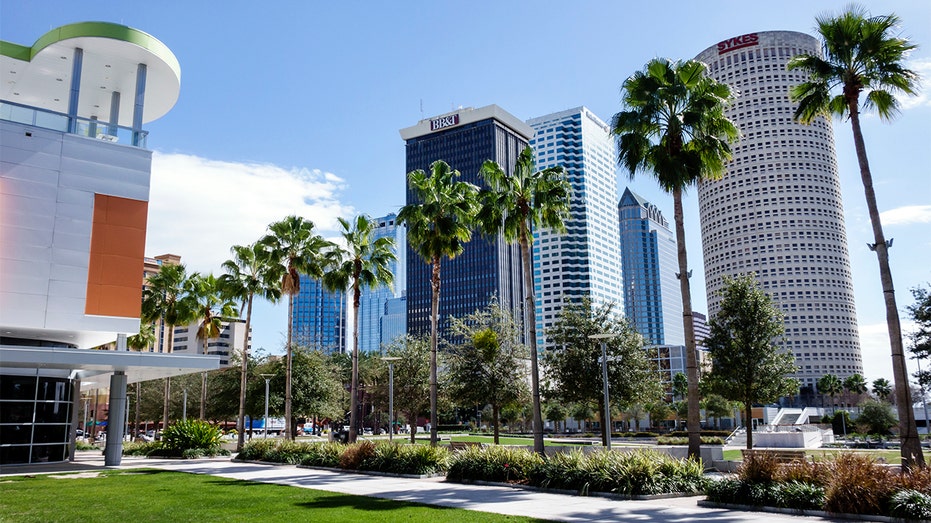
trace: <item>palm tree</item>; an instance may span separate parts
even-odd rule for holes
[[[853,374],[844,379],[843,386],[849,393],[857,396],[858,397],[869,389],[863,376],[859,374]],[[859,404],[858,406],[858,413],[859,411]]]
[[[835,413],[834,396],[842,392],[843,390],[843,384],[837,376],[832,374],[827,374],[819,378],[816,383],[818,391],[822,394],[828,394],[831,398],[832,413]]]
[[[860,123],[860,96],[865,93],[863,107],[876,110],[881,119],[890,120],[897,114],[899,106],[896,94],[916,95],[918,74],[906,68],[903,63],[909,52],[918,46],[892,34],[900,22],[896,15],[870,16],[862,7],[852,6],[836,17],[825,15],[816,18],[825,58],[812,55],[795,56],[788,64],[788,69],[799,69],[810,74],[810,80],[791,88],[790,97],[799,104],[794,117],[801,122],[810,123],[820,115],[848,117],[852,128],[856,152],[873,232],[873,242],[869,247],[877,254],[889,333],[901,445],[902,465],[907,469],[914,465],[921,467],[925,465],[909,395],[908,373],[904,355],[901,329],[888,254],[891,243],[884,236]]]
[[[218,279],[212,274],[205,275],[195,272],[186,282],[187,292],[191,299],[195,310],[196,319],[199,323],[197,337],[202,343],[204,355],[208,354],[208,340],[219,337],[222,326],[222,318],[228,318],[235,315],[234,303],[222,295]],[[203,420],[206,415],[207,383],[207,371],[201,372],[202,385],[199,418]]]
[[[524,311],[524,326],[529,333],[534,451],[540,454],[544,452],[543,433],[539,381],[538,356],[535,314],[535,303],[531,250],[534,227],[545,227],[560,232],[565,232],[565,222],[569,217],[571,186],[565,178],[562,167],[553,167],[539,171],[534,170],[533,150],[528,146],[519,154],[513,174],[509,174],[494,161],[488,160],[483,164],[480,173],[487,185],[479,194],[480,209],[476,219],[484,233],[491,235],[503,234],[504,240],[509,243],[518,242],[520,247],[525,300]]]
[[[251,322],[253,301],[256,294],[272,302],[277,302],[282,294],[276,283],[277,276],[273,275],[269,263],[269,252],[259,242],[248,246],[234,245],[231,249],[232,258],[223,262],[222,267],[226,273],[219,278],[221,288],[226,297],[241,302],[239,315],[242,316],[245,309],[245,328],[247,339],[244,344],[241,359],[241,367],[239,409],[237,421],[237,452],[241,452],[244,445],[245,429],[245,408],[247,384],[249,349],[248,339],[251,333]]]
[[[268,228],[270,232],[259,241],[269,251],[270,265],[277,265],[276,272],[281,273],[280,292],[288,297],[288,323],[285,371],[285,401],[284,410],[286,439],[294,440],[294,430],[292,419],[292,393],[291,389],[292,367],[292,328],[294,296],[300,292],[300,274],[318,278],[323,274],[323,256],[333,245],[314,233],[314,223],[296,215],[290,215],[282,220],[270,224]]]
[[[872,384],[872,391],[881,401],[886,401],[892,393],[892,386],[888,380],[884,378],[879,378],[874,380]]]
[[[626,110],[616,114],[613,119],[612,132],[616,135],[619,149],[619,164],[633,176],[639,171],[651,173],[665,191],[673,194],[680,287],[683,305],[683,321],[687,348],[688,452],[690,457],[698,458],[700,449],[699,378],[691,300],[683,215],[682,194],[689,187],[702,181],[720,178],[724,174],[725,162],[731,157],[728,143],[738,137],[738,129],[723,115],[731,95],[729,87],[706,76],[706,65],[694,60],[674,62],[657,58],[647,63],[645,69],[637,72],[624,82],[622,99]]]
[[[331,291],[344,291],[348,288],[352,291],[353,321],[353,339],[350,396],[350,427],[348,440],[351,444],[356,441],[358,430],[359,360],[359,311],[362,289],[393,285],[393,274],[389,267],[390,263],[396,260],[394,239],[389,237],[374,238],[376,223],[365,215],[359,215],[352,224],[343,218],[338,218],[342,229],[341,234],[346,244],[345,248],[337,246],[332,250],[334,263],[323,277],[324,286]]]
[[[184,264],[162,264],[158,272],[153,274],[148,277],[143,293],[141,311],[141,321],[149,323],[161,322],[168,334],[164,346],[170,351],[174,341],[174,326],[187,324],[195,319],[194,307],[185,291],[187,276]],[[163,420],[163,429],[168,427],[171,378],[165,378]]]
[[[127,344],[129,348],[138,351],[143,351],[154,345],[156,341],[155,326],[153,323],[145,322],[140,322],[140,329],[138,333],[127,338]],[[133,430],[133,437],[135,438],[139,426],[141,410],[141,399],[140,382],[136,382],[135,387],[136,397]]]
[[[409,245],[424,261],[432,266],[431,285],[432,292],[431,317],[430,397],[431,445],[437,446],[437,326],[441,285],[441,261],[444,257],[452,259],[463,252],[465,243],[471,240],[471,227],[478,207],[477,198],[478,189],[475,185],[457,180],[461,173],[451,169],[446,162],[439,160],[431,163],[431,175],[427,175],[422,169],[408,173],[408,183],[416,201],[402,207],[398,214],[397,221],[406,225]]]

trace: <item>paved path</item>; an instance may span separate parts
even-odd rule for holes
[[[626,501],[548,493],[501,486],[466,485],[447,482],[441,478],[425,480],[375,476],[274,465],[232,462],[227,459],[193,460],[165,460],[124,458],[119,468],[147,467],[323,490],[327,491],[505,514],[518,515],[565,522],[614,522],[621,521],[686,523],[691,522],[773,522],[842,521],[823,518],[794,516],[759,512],[748,512],[698,507],[697,502],[701,497],[677,498],[647,501]],[[93,458],[83,456],[69,468],[63,465],[59,471],[91,470],[102,467],[102,458],[95,452]],[[19,473],[34,473],[36,469],[20,468]],[[7,468],[2,474],[18,473],[14,468]]]

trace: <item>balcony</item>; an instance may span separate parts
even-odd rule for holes
[[[66,114],[14,103],[6,101],[0,101],[0,120],[4,120],[50,130],[134,146],[145,149],[147,142],[147,131],[135,131],[131,128],[114,125],[96,120],[79,117],[70,117]]]

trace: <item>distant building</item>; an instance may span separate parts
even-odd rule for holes
[[[655,206],[627,188],[624,192],[618,205],[620,225],[620,241],[623,272],[624,304],[625,316],[635,329],[652,345],[685,345],[680,284],[676,276],[678,269],[677,247],[675,237],[661,211]]]
[[[608,125],[584,106],[527,120],[535,132],[531,143],[535,152],[535,165],[538,170],[561,165],[572,188],[570,214],[565,234],[543,229],[534,231],[533,259],[537,339],[541,348],[545,348],[545,331],[554,324],[566,302],[579,303],[584,296],[590,298],[594,306],[615,302],[615,311],[619,316],[624,313],[621,256],[618,239],[617,208],[617,186],[615,168],[614,142],[611,138]]]
[[[300,275],[300,291],[294,298],[294,304],[292,312],[292,345],[318,350],[326,353],[344,353],[352,349],[352,332],[348,325],[347,310],[350,310],[352,305],[345,292],[332,292],[325,290],[321,281]]]
[[[390,265],[389,269],[395,277],[392,287],[366,288],[362,290],[360,298],[359,323],[359,352],[378,352],[383,345],[392,341],[382,336],[382,320],[388,302],[402,295],[406,290],[406,267],[407,250],[405,228],[396,224],[396,214],[391,214],[373,220],[378,224],[373,239],[389,237],[394,240],[397,260]]]
[[[863,371],[840,184],[831,121],[819,116],[810,126],[794,122],[793,115],[797,106],[788,99],[789,88],[809,79],[803,71],[786,71],[788,59],[800,54],[821,55],[819,40],[807,34],[788,31],[768,31],[732,37],[701,52],[696,58],[709,65],[709,76],[732,87],[736,99],[725,113],[742,131],[723,179],[701,183],[698,192],[709,315],[717,313],[725,277],[751,273],[784,314],[785,340],[781,347],[794,355],[801,386],[815,386],[819,377],[830,373],[843,378]]]
[[[478,172],[486,160],[494,160],[508,173],[512,173],[518,156],[533,135],[533,129],[495,104],[481,108],[463,108],[438,116],[421,120],[417,125],[400,130],[401,137],[405,140],[406,172],[421,170],[429,173],[432,162],[442,160],[461,174],[460,180],[480,186],[485,185]],[[517,318],[523,318],[523,295],[519,247],[515,244],[507,244],[501,236],[490,238],[476,232],[461,254],[452,259],[443,258],[441,264],[442,291],[440,295],[438,324],[440,337],[447,337],[451,317],[464,317],[488,306],[492,298],[496,296],[503,308],[513,311]],[[413,251],[409,249],[407,261],[407,331],[415,335],[428,334],[431,327],[431,266]],[[406,204],[416,203],[414,194],[408,187]]]
[[[707,315],[693,311],[692,315],[693,319],[693,328],[694,330],[696,347],[702,351],[705,347],[705,341],[710,335],[710,330],[707,321]]]
[[[242,354],[243,349],[250,337],[246,335],[245,319],[228,319],[222,321],[219,337],[208,339],[206,349],[203,341],[197,335],[201,322],[196,322],[189,325],[175,328],[174,342],[172,352],[178,354],[196,354],[220,357],[220,367],[228,367],[230,363],[230,357],[235,353]]]
[[[383,345],[387,346],[400,337],[404,336],[407,332],[407,299],[405,295],[397,298],[391,298],[385,301],[383,314],[380,318],[380,335]]]

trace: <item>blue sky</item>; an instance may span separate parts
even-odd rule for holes
[[[848,1],[712,2],[529,1],[413,2],[120,2],[28,1],[4,0],[0,6],[0,39],[29,46],[46,31],[73,22],[99,20],[125,24],[152,34],[174,51],[182,67],[181,96],[176,106],[163,118],[147,125],[154,154],[147,254],[178,253],[192,270],[217,272],[231,245],[251,243],[263,234],[266,224],[294,212],[311,218],[323,234],[332,236],[337,216],[381,215],[398,210],[404,199],[404,146],[397,130],[459,106],[479,107],[494,103],[524,120],[584,104],[607,121],[618,110],[622,81],[653,57],[690,58],[723,39],[755,31],[790,30],[812,33],[816,14],[841,10]],[[931,281],[931,123],[931,96],[926,88],[891,125],[867,116],[864,131],[887,237],[894,237],[892,264],[900,309],[911,303],[910,288]],[[848,124],[834,120],[866,378],[892,377],[876,258],[865,246],[872,239]],[[894,12],[903,19],[903,34],[921,46],[910,58],[910,66],[931,78],[931,2],[902,0],[864,3],[875,14]],[[287,307],[260,304],[256,313],[252,344],[274,353],[283,349]],[[695,310],[706,310],[697,204],[694,192],[686,200],[687,231]],[[671,219],[672,202],[648,176],[631,181],[619,173],[620,190],[626,185],[653,202]]]

